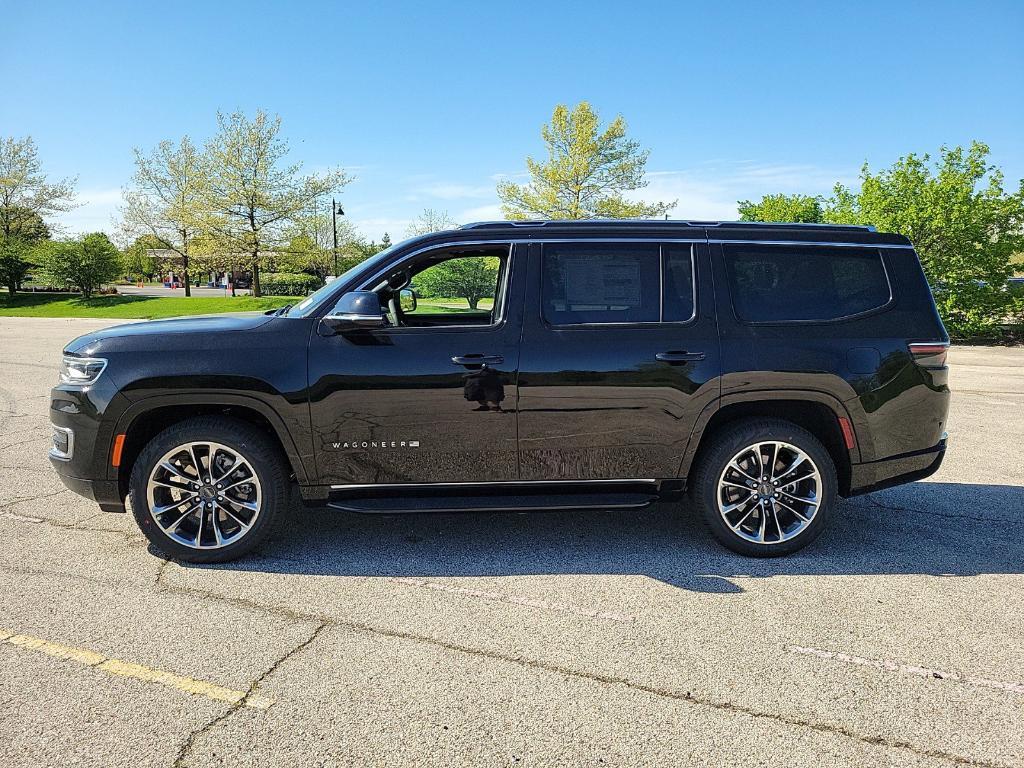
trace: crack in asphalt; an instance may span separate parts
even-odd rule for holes
[[[0,512],[5,511],[14,506],[20,504],[52,497],[65,493],[70,492],[66,487],[59,490],[46,493],[38,494],[34,496],[20,498],[0,504]],[[87,519],[93,519],[91,517]]]
[[[905,512],[948,519],[964,519],[987,523],[994,523],[1019,524],[1021,520],[1015,520],[1004,518],[965,514],[950,514],[928,510],[924,510],[908,507],[883,503],[874,498],[873,494],[868,493],[864,497],[869,503],[878,508],[892,511]]]
[[[52,438],[48,435],[38,435],[32,438],[0,446],[0,451],[42,440],[48,441]]]
[[[912,752],[919,756],[944,760],[956,765],[968,765],[983,768],[1010,768],[1001,763],[970,757],[942,750],[918,747],[910,742],[875,734],[866,734],[837,723],[823,723],[702,696],[693,693],[634,681],[624,677],[577,669],[559,664],[456,643],[427,635],[376,626],[352,619],[343,619],[298,611],[280,606],[266,605],[249,599],[218,594],[212,591],[167,584],[163,579],[170,560],[165,560],[157,570],[156,591],[213,601],[296,621],[317,622],[317,629],[310,638],[280,659],[250,687],[247,696],[256,691],[255,687],[283,662],[308,645],[326,628],[334,627],[367,634],[419,643],[470,656],[508,663],[524,668],[543,671],[606,685],[618,685],[635,691],[701,707],[813,730],[817,732],[844,737],[867,744]],[[114,582],[66,572],[32,570],[0,565],[0,570],[60,576],[111,586],[123,586]],[[174,764],[175,768],[183,766],[182,760],[198,736],[224,720],[242,705],[236,704],[226,712],[212,720],[190,736]]]
[[[329,624],[321,621],[314,629],[310,636],[280,657],[264,672],[256,678],[252,682],[241,699],[230,706],[227,710],[191,732],[182,744],[173,763],[173,768],[184,768],[197,739],[209,732],[244,707],[249,699],[258,692],[259,686],[274,673],[282,664],[291,659],[311,645]]]

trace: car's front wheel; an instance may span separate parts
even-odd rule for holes
[[[703,455],[692,486],[701,514],[714,536],[729,549],[745,555],[765,557],[789,554],[805,546],[821,533],[836,504],[837,484],[834,462],[820,441],[808,431],[790,422],[768,419],[745,421],[729,426],[713,437],[708,449]]]
[[[131,504],[138,526],[155,547],[179,560],[204,563],[228,561],[241,556],[259,545],[271,533],[275,517],[286,505],[287,475],[282,457],[273,442],[262,432],[248,423],[222,416],[201,416],[175,424],[157,435],[142,450],[133,467],[130,482]]]

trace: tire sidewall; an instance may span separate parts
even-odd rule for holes
[[[285,479],[280,460],[266,437],[247,423],[220,417],[199,417],[168,428],[152,439],[139,454],[133,466],[129,490],[133,514],[141,531],[156,548],[175,559],[199,563],[221,562],[238,558],[258,546],[272,531],[277,513],[284,507],[285,497],[283,490]],[[163,532],[150,513],[147,491],[149,477],[157,461],[166,453],[176,447],[188,442],[218,442],[235,451],[250,464],[260,483],[263,505],[253,527],[239,540],[223,548],[206,550],[195,549],[176,542]]]
[[[819,440],[806,430],[796,425],[781,421],[761,421],[744,423],[726,431],[717,439],[705,457],[698,475],[699,504],[705,522],[715,537],[728,548],[741,554],[759,557],[781,556],[797,551],[813,541],[825,528],[836,504],[837,494],[837,478],[833,460]],[[718,481],[728,462],[741,450],[756,442],[778,441],[789,443],[807,454],[818,468],[822,485],[821,502],[811,523],[794,538],[778,544],[761,544],[749,541],[735,534],[722,517],[718,507]]]

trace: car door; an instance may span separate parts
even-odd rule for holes
[[[532,245],[519,379],[519,421],[520,473],[523,480],[675,479],[697,416],[720,396],[720,351],[706,241],[629,241],[548,242]]]
[[[447,299],[423,300],[404,325],[334,334],[320,330],[313,334],[309,351],[310,411],[318,471],[323,484],[342,485],[381,483],[449,483],[517,480],[518,476],[516,428],[515,387],[523,309],[525,260],[510,243],[503,243],[493,311],[480,321],[480,313],[465,309],[466,325],[444,312]],[[410,262],[432,256],[429,252],[410,257]],[[430,311],[440,315],[436,323],[430,324]],[[406,269],[404,262],[397,262],[395,270]],[[373,283],[359,288],[374,291]]]

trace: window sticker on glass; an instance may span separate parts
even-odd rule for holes
[[[640,284],[640,264],[636,261],[604,262],[582,258],[570,258],[563,261],[565,280],[566,299],[569,304],[574,305],[637,307],[641,305]]]

